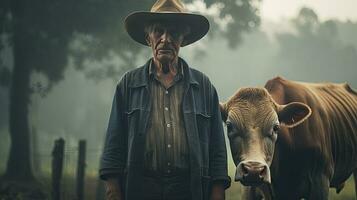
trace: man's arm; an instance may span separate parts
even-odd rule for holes
[[[112,200],[122,199],[121,184],[123,184],[122,180],[124,173],[124,169],[126,165],[127,149],[127,130],[123,114],[124,113],[123,106],[125,104],[124,99],[124,77],[119,83],[116,88],[111,111],[110,117],[106,134],[105,143],[101,160],[99,172],[100,178],[105,181],[106,190],[107,198]]]
[[[123,197],[120,184],[117,178],[109,178],[103,182],[105,182],[105,183],[106,194],[107,200],[122,200],[123,198]]]
[[[211,194],[211,200],[224,200],[225,198],[225,187],[223,183],[219,182],[213,182]]]
[[[212,94],[213,92],[212,101],[212,115],[211,122],[212,130],[211,128],[210,149],[210,175],[212,179],[212,187],[211,200],[223,200],[225,197],[225,189],[230,186],[230,177],[228,176],[227,161],[227,153],[224,134],[219,106],[219,102],[217,93],[214,87],[212,85]]]

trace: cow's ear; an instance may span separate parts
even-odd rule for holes
[[[220,105],[221,117],[224,122],[226,122],[228,113],[226,105],[227,104],[221,103],[220,103],[219,107]]]
[[[292,128],[300,124],[306,120],[311,114],[312,113],[311,108],[307,105],[303,103],[297,102],[293,102],[286,105],[278,105],[278,114],[279,120],[282,124],[283,125],[289,128]]]

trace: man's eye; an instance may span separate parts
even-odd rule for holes
[[[179,33],[177,32],[170,32],[170,34],[173,38],[177,39],[179,37]]]
[[[156,34],[162,35],[164,33],[164,29],[162,28],[156,28],[155,31]]]

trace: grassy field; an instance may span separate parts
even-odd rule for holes
[[[354,182],[352,176],[346,183],[345,187],[344,188],[340,193],[341,194],[336,194],[335,189],[330,189],[329,195],[329,199],[332,200],[356,200],[356,198],[354,188]],[[242,188],[240,184],[233,181],[231,186],[227,191],[227,200],[241,200],[241,194]]]
[[[355,193],[354,185],[353,176],[351,176],[346,183],[344,189],[338,194],[336,194],[336,190],[334,189],[330,189],[329,194],[329,200],[357,200]],[[236,182],[232,181],[231,187],[227,190],[226,195],[226,200],[241,200],[242,188],[241,184]],[[235,177],[235,172],[236,168],[234,163],[233,162],[230,151],[229,146],[228,147],[228,166],[229,176],[233,179],[234,175]]]
[[[75,192],[76,186],[76,181],[75,168],[71,167],[67,167],[64,171],[62,182],[62,195],[63,199],[70,200],[75,200],[76,198]],[[104,194],[100,195],[97,194],[98,190],[97,186],[98,182],[97,177],[97,170],[86,170],[85,187],[85,200],[100,200],[97,196],[104,196]],[[354,188],[354,182],[352,177],[348,179],[344,188],[340,194],[336,194],[335,189],[330,189],[329,199],[334,200],[356,200]],[[226,200],[241,200],[242,189],[241,184],[233,181],[231,187],[227,190],[226,195]],[[42,176],[38,177],[48,194],[50,194],[51,188],[50,168],[47,166],[42,168]],[[234,178],[235,171],[235,167],[231,160],[229,160],[229,175]]]
[[[97,194],[98,190],[97,186],[98,182],[96,174],[89,174],[86,176],[85,187],[85,200],[104,200],[104,191],[102,191],[102,194]],[[73,174],[69,174],[65,173],[62,182],[62,198],[68,200],[76,200],[76,194],[75,189],[76,187],[75,182],[75,178]],[[356,200],[354,188],[353,178],[350,178],[347,182],[345,187],[340,194],[336,194],[335,189],[330,189],[329,199],[334,200]],[[242,188],[240,183],[232,182],[231,187],[227,190],[226,195],[226,200],[241,200]],[[50,195],[51,181],[49,177],[41,177],[41,181],[47,194]],[[17,198],[19,200],[23,198]],[[1,194],[0,197],[1,200]]]
[[[348,179],[344,188],[340,193],[341,194],[336,194],[335,189],[330,189],[329,198],[331,200],[356,200],[355,194],[353,177]],[[85,188],[86,194],[86,200],[96,200],[97,184],[97,176],[96,171],[88,171],[86,178],[86,184]],[[69,174],[65,174],[63,182],[65,186],[65,190],[62,195],[68,199],[75,199],[75,178]],[[226,195],[226,200],[241,200],[242,189],[241,184],[233,181],[231,187],[227,190]],[[230,168],[229,172],[231,177],[234,177],[234,170]],[[232,168],[235,166],[229,166]]]

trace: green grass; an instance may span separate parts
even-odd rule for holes
[[[331,188],[330,187],[329,196],[329,200],[357,200],[355,193],[353,177],[352,175],[346,182],[344,189],[338,194],[336,194],[336,190]],[[231,187],[226,191],[226,200],[241,200],[242,188],[241,184],[236,182],[232,181]],[[228,167],[229,175],[234,181],[235,172],[236,168],[231,156],[230,149],[228,149]]]
[[[76,192],[75,194],[76,188],[75,176],[72,172],[65,171],[63,175],[62,184],[62,198],[68,200],[76,200]],[[354,188],[353,178],[351,177],[346,183],[344,188],[340,194],[336,194],[335,189],[330,189],[329,199],[334,200],[356,200]],[[95,200],[97,188],[98,181],[97,180],[97,175],[94,171],[90,171],[92,172],[87,173],[85,180],[85,200]],[[242,188],[241,184],[233,181],[231,186],[226,192],[226,200],[241,200]],[[46,175],[42,176],[40,180],[48,194],[50,194],[51,186],[51,181],[50,174],[46,173]],[[231,177],[234,176],[230,173]]]
[[[349,178],[343,190],[338,194],[337,195],[335,189],[330,188],[329,197],[330,200],[356,200],[355,192],[354,187],[354,182],[352,177],[350,178]],[[232,183],[231,187],[227,190],[226,195],[226,200],[241,200],[241,195],[242,187],[240,183],[232,182]]]
[[[63,199],[69,200],[76,199],[76,169],[71,165],[65,165],[63,173],[62,184],[62,195]],[[98,182],[97,177],[97,170],[90,168],[86,168],[85,187],[85,200],[95,200]],[[331,200],[356,200],[354,188],[354,182],[352,177],[348,179],[344,188],[340,194],[336,194],[335,189],[330,189],[329,198]],[[49,160],[47,164],[42,166],[40,175],[38,177],[48,194],[50,194],[51,188],[51,169]],[[241,200],[242,188],[241,184],[233,181],[231,187],[227,190],[226,195],[226,200]],[[229,160],[229,174],[233,179],[235,172],[235,167],[232,161],[233,160]]]
[[[335,189],[330,189],[329,197],[331,197],[328,199],[337,200],[356,200],[354,185],[353,177],[351,176],[346,183],[346,184],[343,190],[338,194],[336,193]]]

